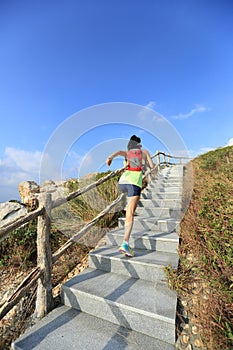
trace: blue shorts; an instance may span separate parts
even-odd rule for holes
[[[124,193],[127,193],[128,195],[128,197],[136,196],[140,196],[141,192],[141,188],[138,186],[130,184],[119,184],[120,191]]]

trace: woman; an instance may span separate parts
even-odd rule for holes
[[[125,255],[130,257],[134,256],[134,252],[129,245],[129,241],[133,226],[134,217],[134,213],[138,203],[140,197],[142,186],[142,165],[143,161],[148,163],[151,169],[155,166],[154,165],[149,153],[147,150],[142,150],[141,139],[135,135],[133,135],[128,143],[127,147],[128,151],[124,151],[120,150],[115,152],[106,159],[106,164],[110,166],[113,158],[117,156],[123,156],[127,163],[126,169],[122,175],[119,180],[119,187],[122,192],[126,193],[130,199],[127,206],[126,210],[126,214],[124,232],[124,239],[122,244],[118,250]]]

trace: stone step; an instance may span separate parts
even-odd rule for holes
[[[164,179],[155,179],[157,180],[152,181],[148,184],[148,188],[154,188],[157,186],[176,187],[182,187],[183,185],[183,181],[182,179],[176,180]]]
[[[154,282],[160,281],[161,282],[167,283],[166,276],[164,270],[163,270],[165,266],[170,265],[174,268],[177,268],[178,264],[178,254],[174,253],[167,253],[158,251],[142,250],[135,250],[135,256],[132,258],[128,258],[118,251],[118,247],[114,246],[106,246],[90,253],[89,267],[98,269],[103,271],[117,273],[126,276]]]
[[[140,198],[145,199],[152,199],[152,191],[150,191],[146,189],[142,191],[140,197]]]
[[[170,218],[179,219],[181,216],[181,210],[177,209],[165,208],[157,207],[153,207],[149,208],[143,207],[138,206],[136,209],[135,214],[136,215],[144,217],[149,217],[166,218]]]
[[[164,186],[160,184],[156,184],[158,185],[153,187],[148,187],[147,190],[149,192],[155,193],[166,192],[175,192],[182,193],[182,187],[178,186],[166,186],[166,185]]]
[[[160,191],[150,192],[148,190],[148,195],[142,196],[143,199],[170,199],[181,200],[182,196],[182,192],[178,192],[162,191],[158,192]]]
[[[31,349],[38,350],[76,350],[80,349],[85,350],[140,350],[144,349],[151,350],[174,350],[174,346],[143,334],[111,323],[104,320],[79,311],[66,306],[59,306],[39,321],[16,341],[12,345],[12,350],[27,350]]]
[[[138,204],[138,207],[150,208],[157,207],[163,208],[180,209],[181,207],[181,202],[182,198],[175,198],[169,199],[165,198],[155,199],[145,199],[141,198]]]
[[[179,232],[179,221],[176,220],[172,218],[163,219],[159,219],[156,217],[149,217],[135,216],[134,218],[134,222],[133,227],[134,231],[148,230],[152,230],[158,232],[170,232],[174,231]],[[125,224],[125,218],[119,218],[118,221],[118,226],[119,228],[123,228]]]
[[[141,192],[141,199],[181,199],[182,197],[182,192],[180,191],[176,191],[158,190],[154,191],[148,190]]]
[[[182,187],[183,183],[183,181],[181,180],[174,180],[174,181],[162,179],[161,180],[157,180],[153,181],[149,184],[148,183],[148,188],[155,188],[157,186],[175,187]]]
[[[62,298],[63,304],[113,323],[169,343],[175,345],[175,321],[177,297],[176,292],[169,289],[166,284],[158,282],[154,283],[148,281],[132,278],[95,269],[88,268],[67,282],[62,287]]]
[[[168,173],[164,175],[162,174],[161,174],[154,179],[155,180],[176,181],[181,181],[183,178],[183,176],[179,174],[175,173]]]
[[[144,230],[136,232],[133,229],[130,239],[130,246],[134,249],[140,249],[144,250],[145,249],[159,251],[163,252],[176,253],[178,249],[179,242],[179,238],[176,232],[169,233],[167,232],[162,232],[148,231]],[[107,233],[106,238],[106,244],[109,245],[120,246],[122,243],[124,235],[124,230],[122,229],[111,230],[111,231]]]

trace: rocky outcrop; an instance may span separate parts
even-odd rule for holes
[[[57,198],[64,197],[66,192],[65,189],[65,182],[60,181],[56,182],[51,180],[46,180],[48,181],[44,181],[41,186],[40,190],[41,194],[42,192],[51,193],[52,197],[52,200],[56,200]]]
[[[0,227],[2,227],[11,222],[17,219],[22,216],[26,215],[27,211],[27,210],[24,205],[21,204],[17,202],[6,202],[4,203],[0,203]]]
[[[23,181],[25,182],[21,182],[18,186],[18,188],[22,203],[26,205],[28,208],[33,209],[37,208],[38,204],[37,194],[40,193],[40,187],[36,182],[32,181]]]
[[[58,182],[50,180],[47,180],[42,183],[41,188],[36,182],[32,181],[27,181],[21,182],[18,186],[18,188],[20,195],[22,203],[26,205],[28,209],[33,210],[37,208],[39,203],[38,200],[38,195],[43,192],[51,193],[52,197],[52,201],[60,197],[63,197],[67,191],[65,189],[65,182],[60,181]]]

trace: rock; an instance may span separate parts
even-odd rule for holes
[[[192,350],[193,348],[191,344],[190,344],[184,349],[187,350]]]
[[[187,307],[188,303],[187,300],[182,300],[181,302],[182,306]]]
[[[66,195],[67,191],[66,189],[65,191],[65,182],[59,181],[56,182],[51,180],[47,180],[43,182],[41,186],[40,192],[44,192],[51,193],[52,195],[52,200],[57,200],[55,199],[63,197]]]
[[[12,202],[8,201],[10,202],[0,203],[0,227],[1,227],[17,219],[22,216],[26,215],[27,214],[27,210],[24,205],[21,204],[17,202]]]
[[[195,324],[193,327],[192,325],[192,334],[196,334],[194,335],[198,334],[198,328]]]
[[[22,203],[32,210],[36,209],[38,207],[39,203],[38,199],[39,193],[45,192],[53,194],[52,195],[52,200],[56,200],[58,198],[64,197],[67,191],[66,189],[65,191],[65,182],[61,181],[57,181],[57,182],[51,180],[47,180],[42,183],[41,188],[36,182],[32,181],[25,181],[19,184],[18,187]]]
[[[18,186],[19,194],[20,192],[21,201],[30,208],[32,209],[36,209],[38,206],[38,202],[37,195],[40,191],[40,187],[39,186],[36,182],[32,181],[23,181],[25,182],[21,182]]]
[[[182,340],[184,344],[188,344],[189,342],[190,337],[189,336],[184,334],[183,336],[182,334]]]
[[[202,346],[202,344],[201,340],[197,339],[194,341],[194,345],[199,348],[203,347]]]

